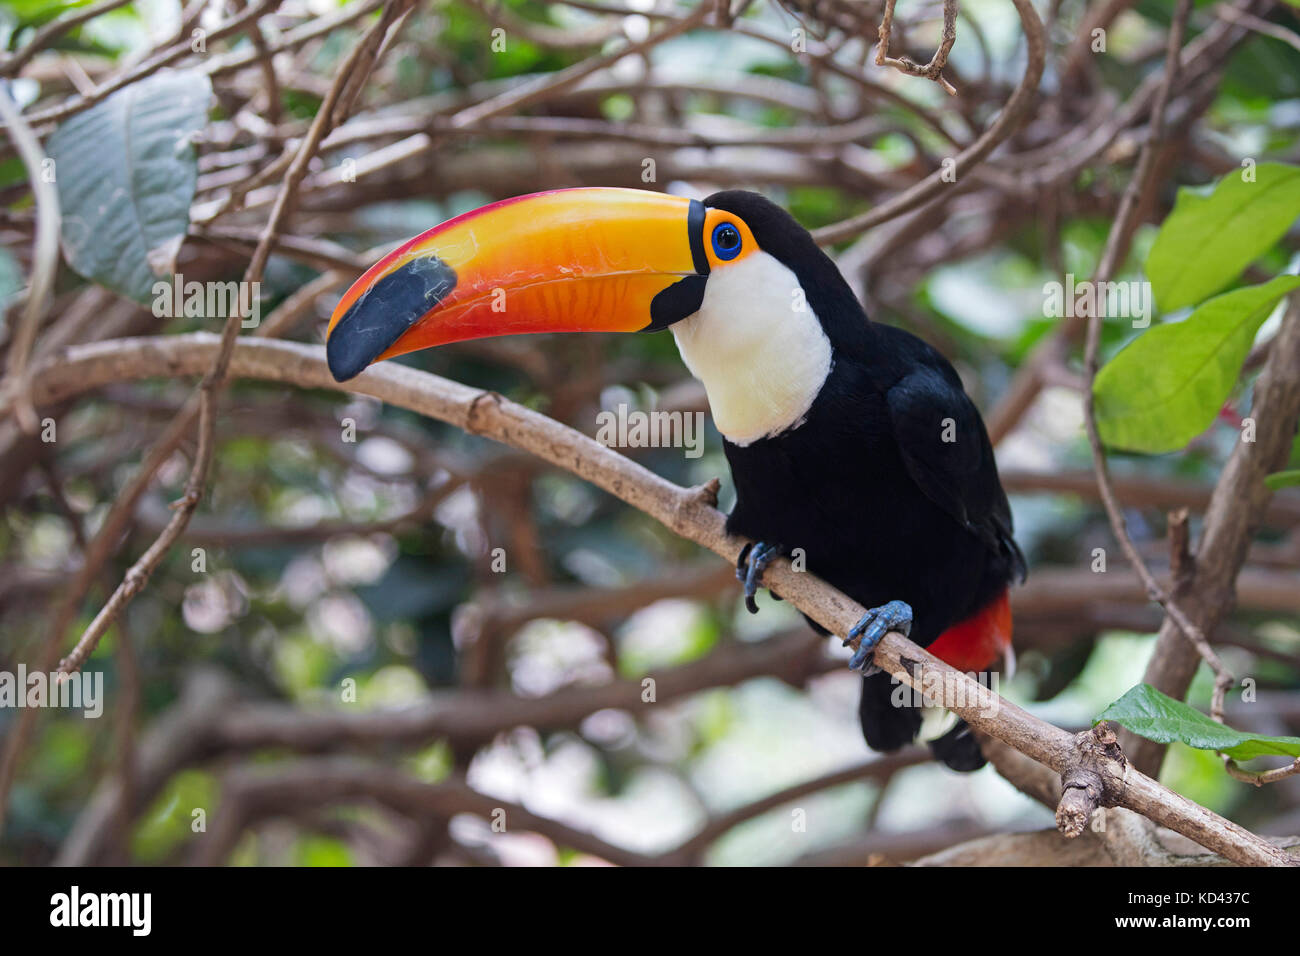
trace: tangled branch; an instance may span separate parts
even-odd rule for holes
[[[1296,865],[1283,850],[1166,788],[1127,764],[1109,736],[1076,737],[1035,717],[942,662],[901,635],[891,632],[878,644],[874,661],[902,682],[960,715],[973,727],[1000,740],[1060,774],[1066,783],[1057,823],[1066,835],[1077,835],[1098,805],[1129,808],[1242,865]],[[349,390],[453,424],[465,431],[511,445],[569,471],[658,520],[675,533],[718,554],[732,564],[747,542],[727,535],[724,516],[715,509],[715,487],[681,488],[574,430],[490,392],[480,391],[405,366],[372,367],[349,384]],[[220,351],[220,339],[206,332],[72,348],[60,360],[34,370],[33,389],[40,402],[58,401],[109,383],[157,376],[196,374]],[[231,374],[314,388],[340,389],[328,371],[323,348],[290,343],[238,342],[230,357]],[[808,573],[795,571],[784,558],[767,567],[763,582],[832,633],[848,633],[866,609]],[[1104,763],[1089,740],[1101,743]]]

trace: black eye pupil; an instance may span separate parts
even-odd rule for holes
[[[741,255],[742,237],[739,231],[734,224],[727,222],[716,224],[712,232],[712,245],[715,256],[722,261],[730,261]]]

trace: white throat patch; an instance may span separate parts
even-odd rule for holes
[[[690,372],[704,384],[717,429],[732,443],[742,446],[800,425],[830,372],[832,361],[831,344],[807,301],[794,273],[769,254],[757,250],[735,263],[714,269],[707,280],[701,307],[695,314],[670,326],[680,353]]]

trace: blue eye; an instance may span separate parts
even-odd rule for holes
[[[732,260],[739,254],[742,244],[741,235],[735,226],[729,223],[722,223],[714,228],[711,239],[714,253],[720,259],[726,261]]]

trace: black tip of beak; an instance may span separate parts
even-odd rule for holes
[[[433,309],[455,289],[457,273],[435,255],[412,260],[380,279],[362,293],[335,325],[326,342],[327,363],[332,375],[340,382],[353,378],[378,358],[421,318]]]

